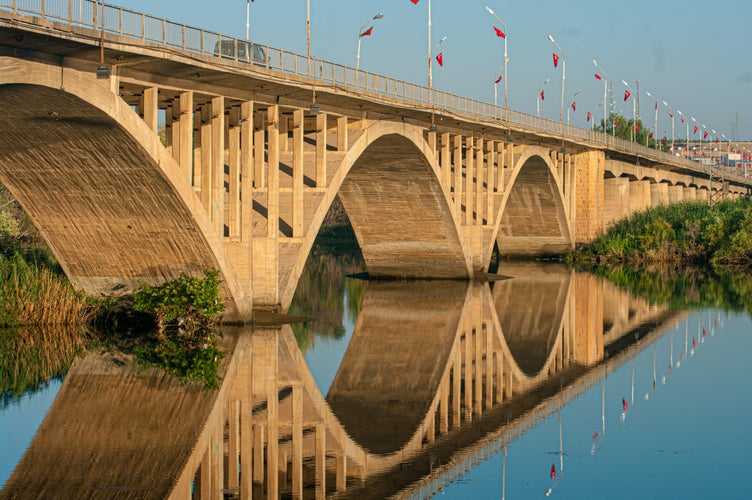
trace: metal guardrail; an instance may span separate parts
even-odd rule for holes
[[[241,62],[249,62],[278,72],[310,79],[319,84],[335,85],[401,100],[407,104],[419,104],[435,110],[462,114],[469,117],[497,121],[501,126],[518,127],[563,138],[588,141],[605,149],[684,167],[711,176],[712,169],[695,162],[599,132],[528,114],[408,82],[305,56],[214,32],[178,23],[113,5],[105,5],[103,10],[101,3],[93,0],[0,0],[0,10],[11,11],[15,14],[31,15],[76,26],[85,27],[189,52],[206,56]],[[738,181],[746,183],[751,182],[739,176]]]

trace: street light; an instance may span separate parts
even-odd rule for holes
[[[653,133],[657,133],[658,129],[658,103],[657,98],[656,98],[648,91],[646,91],[646,94],[654,100],[655,106],[654,104],[655,112],[655,119]],[[648,139],[646,135],[646,147],[648,144]],[[655,142],[656,146],[657,148],[657,142]]]
[[[579,90],[577,93],[576,91],[572,97],[572,99],[567,105],[567,123],[569,126],[570,120],[570,109],[577,106],[576,105],[575,98],[580,94]]]
[[[702,134],[700,134],[699,149],[700,155],[702,152]],[[700,124],[694,117],[690,117],[691,119],[699,129],[700,125]]]
[[[664,99],[662,102],[669,110],[669,116],[671,117],[672,123],[672,143],[671,150],[673,153],[673,150],[675,142],[674,114],[672,109],[669,105]]]
[[[100,63],[96,71],[96,79],[110,79],[110,65],[104,63],[104,42],[105,20],[105,4],[104,0],[102,0],[101,5],[101,19],[100,42]]]
[[[549,40],[561,53],[562,65],[562,85],[561,94],[560,117],[560,122],[563,122],[564,95],[565,89],[566,67],[566,58],[564,52],[551,35],[547,35]]]
[[[604,113],[603,126],[603,130],[604,134],[606,133],[607,113],[607,108],[606,104],[607,98],[607,86],[608,78],[606,73],[598,64],[597,60],[593,59],[593,63],[596,68],[602,73],[602,78],[604,82],[603,112]],[[599,75],[596,75],[597,79]]]
[[[494,11],[487,4],[485,8],[489,13],[495,17],[502,26],[503,31],[504,47],[503,75],[504,85],[504,107],[508,109],[508,80],[507,65],[508,61],[507,50],[507,31],[506,27],[504,23]]]
[[[246,13],[246,32],[245,37],[247,42],[249,40],[250,22],[250,6],[251,0],[247,0]]]
[[[679,110],[677,110],[677,113],[682,117],[681,121],[685,123],[686,127],[686,141],[685,152],[686,150],[685,156],[688,156],[689,146],[689,131],[688,133],[689,125],[689,121],[685,115]]]
[[[550,78],[547,78],[542,84],[537,95],[537,116],[540,117],[540,101],[542,100],[545,85],[550,81]]]
[[[362,25],[359,29],[358,43],[357,47],[356,68],[356,76],[359,69],[360,56],[361,42],[363,36],[370,36],[372,27],[368,30],[364,32],[364,28],[369,25],[374,23],[374,22],[383,18],[383,13],[379,13],[372,18],[367,22]],[[356,77],[356,86],[357,84],[357,75]]]
[[[495,73],[494,78],[494,107],[497,107],[497,86],[499,82],[503,79],[503,66],[499,68],[499,70]]]
[[[432,79],[431,64],[431,60],[441,44],[447,39],[447,36],[443,36],[435,46],[430,50],[428,60],[428,88],[432,88]]]
[[[636,114],[636,101],[635,97],[632,98],[633,106],[633,121],[632,128],[631,132],[632,142],[635,142],[636,138],[636,133],[635,129],[637,125]],[[631,94],[625,94],[625,101],[631,96],[629,95],[634,94],[634,91],[630,85],[624,80],[621,81],[627,88],[631,93]]]

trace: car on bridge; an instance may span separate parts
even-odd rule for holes
[[[257,66],[268,67],[267,53],[264,46],[246,41],[234,39],[224,39],[214,45],[214,55],[226,59],[236,60],[240,62],[244,62],[251,63]]]

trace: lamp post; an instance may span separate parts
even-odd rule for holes
[[[597,60],[593,58],[593,63],[596,68],[603,74],[602,78],[604,82],[603,112],[604,113],[603,126],[603,130],[604,134],[606,133],[607,113],[607,108],[606,104],[607,98],[607,85],[608,79],[607,75],[603,69],[599,66]]]
[[[507,65],[508,61],[507,50],[507,31],[506,27],[504,23],[494,11],[487,4],[485,8],[489,13],[495,17],[502,26],[503,31],[504,47],[503,75],[504,85],[504,107],[508,109],[508,80]]]
[[[503,73],[502,75],[503,67],[503,66],[499,68],[499,70],[495,73],[494,78],[494,107],[497,107],[497,86],[499,82],[503,79]]]
[[[364,32],[364,28],[369,25],[374,23],[374,22],[383,18],[383,13],[379,13],[362,25],[359,29],[356,62],[356,86],[357,84],[357,74],[359,70],[360,55],[361,43],[363,36],[367,36],[371,34],[369,30]]]
[[[693,122],[698,128],[699,129],[700,128],[700,124],[694,117],[690,117]],[[702,134],[700,134],[699,146],[700,154],[702,153]]]
[[[540,104],[541,98],[543,94],[545,85],[550,81],[550,78],[547,78],[542,84],[537,95],[537,116],[540,117]]]
[[[564,52],[551,35],[548,36],[549,41],[558,49],[561,54],[562,64],[562,85],[561,94],[560,117],[560,122],[563,122],[564,95],[565,91],[566,67],[566,57]]]
[[[662,102],[669,110],[669,116],[671,117],[672,123],[672,143],[671,150],[673,153],[674,144],[675,140],[674,115],[672,108],[669,105],[664,99]]]
[[[567,105],[567,123],[569,126],[570,122],[570,110],[574,105],[576,108],[575,98],[580,94],[579,90],[577,93],[576,91],[572,97],[572,99]]]
[[[686,129],[686,141],[685,152],[685,156],[688,156],[689,146],[689,124],[688,126],[689,120],[680,110],[677,110],[677,113],[682,117],[681,121],[685,123]]]
[[[250,22],[250,6],[251,0],[247,0],[246,13],[246,31],[245,36],[247,42],[249,40]]]
[[[431,60],[434,54],[438,49],[441,44],[447,39],[447,36],[443,36],[435,46],[430,50],[428,60],[428,89],[432,88],[432,81],[431,64]]]
[[[633,108],[633,123],[631,129],[631,134],[632,142],[635,142],[636,138],[636,133],[635,129],[637,125],[636,120],[636,100],[634,96],[632,96]],[[625,94],[625,101],[632,95],[634,94],[634,91],[630,85],[623,79],[622,82],[630,93],[630,95]]]
[[[110,79],[110,65],[104,63],[104,42],[105,20],[105,4],[104,0],[101,0],[101,13],[100,46],[100,63],[97,69],[96,74],[96,79]]]
[[[658,126],[658,103],[657,98],[656,98],[648,91],[646,91],[646,94],[654,100],[655,118],[653,132],[655,134],[657,134]],[[648,144],[648,140],[646,135],[646,147]],[[656,148],[657,146],[657,140],[656,142]]]

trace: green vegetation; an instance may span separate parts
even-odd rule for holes
[[[223,356],[217,345],[217,338],[213,329],[218,316],[224,309],[219,296],[219,272],[215,270],[204,270],[204,278],[192,277],[182,274],[176,279],[158,286],[142,285],[134,295],[134,309],[152,315],[157,325],[156,342],[148,345],[139,346],[134,349],[137,360],[143,364],[159,367],[183,380],[202,383],[208,388],[216,388],[218,384],[218,365]]]
[[[605,128],[606,134],[629,141],[631,141],[635,123],[633,119],[629,119],[617,113],[611,113],[608,118]],[[641,145],[646,145],[651,148],[655,148],[657,138],[653,138],[649,137],[651,131],[644,126],[642,120],[638,119],[636,123],[637,127],[635,142]],[[601,119],[599,125],[595,125],[595,131],[604,132],[603,120]],[[671,146],[666,142],[660,142],[659,145],[661,150],[668,150]]]
[[[638,213],[611,226],[607,232],[596,239],[592,245],[574,252],[567,257],[568,262],[576,264],[601,264],[639,266],[658,264],[685,265],[705,265],[710,264],[714,267],[740,271],[752,269],[752,202],[746,198],[733,201],[723,201],[710,206],[703,202],[687,202],[665,206],[654,207]]]

